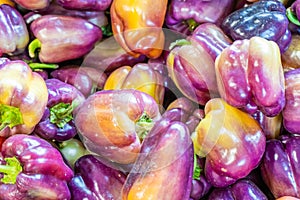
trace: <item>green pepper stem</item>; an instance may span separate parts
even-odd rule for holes
[[[63,128],[67,123],[73,119],[73,115],[72,114],[74,107],[74,105],[69,103],[65,103],[61,102],[62,103],[59,103],[50,108],[50,122],[57,125],[59,128]]]
[[[17,125],[24,124],[22,114],[19,108],[7,105],[1,104],[0,105],[0,131],[3,129],[7,126],[8,126],[11,128]]]
[[[192,31],[200,24],[198,23],[193,19],[188,19],[186,22],[189,28],[189,31],[193,32]]]
[[[289,20],[289,21],[298,26],[300,26],[300,24],[299,20],[296,15],[292,10],[290,6],[289,8],[286,9],[286,15]]]
[[[56,69],[60,66],[59,65],[55,64],[39,63],[36,63],[30,62],[28,64],[32,70],[45,69]]]
[[[111,25],[110,24],[106,24],[108,25],[101,26],[102,34],[107,37],[114,35],[113,34],[111,27]]]
[[[41,48],[41,43],[37,38],[35,39],[29,44],[28,49],[29,56],[32,58],[36,57],[35,56],[36,51]]]
[[[175,41],[170,44],[169,49],[170,50],[172,50],[174,47],[179,46],[190,45],[191,43],[191,42],[185,39],[179,39]]]
[[[194,165],[193,175],[193,179],[198,180],[200,180],[201,170],[201,169],[197,161],[197,156],[194,152],[194,163],[193,167]]]
[[[141,141],[145,138],[148,133],[152,128],[154,124],[153,120],[145,113],[143,113],[139,119],[137,121],[135,125],[136,125],[136,130],[137,134],[139,137]]]
[[[9,158],[5,158],[6,164],[4,165],[0,165],[0,173],[3,173],[4,175],[2,179],[1,180],[2,183],[7,184],[15,184],[17,177],[20,172],[22,172],[22,168],[21,164],[17,158],[16,157],[13,157]]]

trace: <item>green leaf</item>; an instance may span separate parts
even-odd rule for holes
[[[0,130],[4,129],[7,126],[9,126],[9,128],[13,128],[14,126],[19,125],[24,123],[23,120],[21,112],[19,108],[7,105],[1,104],[0,105]]]
[[[15,157],[11,157],[9,158],[5,158],[6,164],[4,165],[0,165],[0,173],[3,173],[4,175],[2,179],[1,180],[2,183],[7,184],[15,184],[17,177],[20,172],[22,172],[22,168],[21,164],[17,158]]]
[[[72,114],[74,106],[73,105],[69,103],[65,103],[61,102],[62,103],[59,103],[50,108],[50,122],[57,125],[59,128],[63,128],[67,123],[73,119],[73,115]]]

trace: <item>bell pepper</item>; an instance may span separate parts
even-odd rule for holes
[[[235,0],[212,0],[208,1],[188,0],[183,1],[181,0],[171,0],[169,4],[166,16],[165,21],[166,26],[171,29],[177,31],[186,35],[191,35],[196,27],[204,23],[211,23],[215,24],[220,25],[222,21],[234,8]]]
[[[141,142],[147,133],[151,130],[153,123],[161,117],[158,106],[153,97],[143,92],[132,89],[124,89],[120,90],[101,90],[89,96],[79,108],[75,115],[75,124],[83,143],[88,150],[117,163],[124,164],[129,164],[135,161],[141,147]]]
[[[232,185],[227,187],[228,188],[215,188],[211,193],[207,199],[210,200],[224,199],[229,200],[241,199],[254,200],[258,200],[256,199],[263,200],[268,200],[267,196],[251,181],[246,179],[243,179],[238,181]]]
[[[232,45],[223,50],[216,60],[215,64],[218,87],[221,97],[229,104],[242,109],[252,114],[259,110],[269,117],[273,117],[277,115],[282,111],[285,104],[285,92],[284,75],[281,60],[281,55],[277,44],[260,37],[252,37],[251,39],[239,40],[234,41]]]
[[[292,38],[291,43],[288,49],[282,54],[281,53],[282,63],[285,71],[286,71],[298,68],[300,68],[300,44],[299,46],[300,40],[300,35],[296,34],[292,34]]]
[[[15,3],[13,1],[9,0],[0,0],[0,4],[3,5],[1,4],[6,4],[11,6],[14,7],[15,5]]]
[[[288,18],[290,22],[298,26],[300,26],[300,21],[299,23],[300,15],[300,1],[298,0],[294,0],[296,1],[293,1],[291,5],[287,8],[286,13]]]
[[[299,135],[288,134],[290,135],[284,135],[277,139],[268,140],[267,142],[264,156],[260,165],[261,175],[264,181],[276,199],[283,196],[291,196],[295,197],[300,198],[300,169],[299,165],[300,155],[299,153],[300,139]]]
[[[66,65],[68,66],[61,67],[58,69],[54,70],[50,73],[51,77],[58,79],[71,85],[78,89],[85,97],[87,97],[93,93],[98,90],[103,89],[105,83],[107,78],[107,75],[103,72],[94,68],[88,67],[80,67],[76,65]]]
[[[164,48],[164,34],[162,28],[164,22],[167,6],[168,0],[146,0],[142,1],[134,0],[136,1],[120,0],[113,0],[110,10],[112,27],[113,34],[115,38],[125,51],[134,56],[137,57],[142,54],[150,58],[156,58],[160,56]]]
[[[220,27],[215,24],[211,23],[203,23],[198,26],[189,37],[192,40],[194,40],[203,47],[206,51],[211,56],[214,61],[216,58],[224,49],[232,44],[232,40],[226,35]]]
[[[122,200],[157,199],[163,199],[184,200],[189,199],[191,192],[194,166],[193,159],[193,147],[189,131],[186,125],[181,120],[182,115],[178,112],[166,112],[159,121],[158,120],[143,141],[140,153],[132,169],[128,175],[122,190]]]
[[[123,66],[113,71],[108,77],[103,88],[104,90],[123,89],[135,89],[148,94],[154,98],[159,105],[163,104],[164,97],[164,93],[165,89],[163,83],[163,78],[160,73],[151,68],[149,64],[143,63],[138,63],[132,67],[128,66]]]
[[[0,24],[1,29],[0,36],[1,40],[0,45],[0,56],[3,54],[18,54],[23,52],[26,48],[29,41],[29,35],[27,27],[25,21],[24,21],[22,16],[17,9],[7,4],[1,4],[0,7],[0,15],[1,13]]]
[[[146,58],[146,56],[142,55],[135,57],[126,53],[126,52],[119,44],[115,39],[114,37],[110,37],[101,41],[95,46],[93,50],[86,55],[81,65],[81,66],[88,67],[93,67],[105,72],[111,72],[116,69],[123,66],[127,65],[129,66],[133,66],[138,63],[144,62]]]
[[[181,91],[184,96],[201,105],[205,105],[206,102],[212,98],[219,96],[215,73],[215,68],[213,60],[206,50],[195,40],[181,40],[183,44],[178,43],[177,45],[175,42],[175,47],[169,52],[167,59],[167,65],[168,73],[171,78],[179,90]]]
[[[201,120],[192,136],[193,141],[196,154],[201,157],[206,157],[204,172],[207,179],[214,187],[225,187],[231,185],[239,179],[246,177],[251,171],[259,165],[260,161],[263,156],[265,148],[266,138],[260,126],[256,120],[247,113],[240,110],[228,104],[220,98],[210,99],[205,106],[205,117]]]
[[[0,173],[3,175],[0,180],[0,199],[13,200],[18,199],[61,200],[70,199],[70,192],[68,188],[67,182],[70,181],[73,176],[73,171],[65,164],[60,152],[47,141],[36,136],[23,134],[17,134],[19,135],[14,135],[6,139],[1,148],[1,155]]]
[[[283,118],[283,123],[284,127],[288,132],[293,133],[300,133],[299,122],[299,115],[300,109],[298,108],[298,104],[300,101],[298,94],[299,90],[300,76],[300,69],[295,69],[289,71],[285,73],[285,82],[286,90],[285,88],[286,94],[286,104],[282,112]]]
[[[69,16],[57,15],[43,15],[31,23],[30,28],[35,38],[29,45],[29,54],[33,59],[35,56],[35,52],[39,49],[38,56],[41,62],[50,63],[56,63],[60,62],[79,58],[88,53],[94,46],[96,42],[102,39],[102,32],[100,28],[84,19]]]
[[[235,11],[228,15],[223,21],[221,26],[225,33],[227,34],[234,40],[250,39],[252,37],[257,36],[273,41],[277,43],[279,47],[281,52],[286,51],[291,41],[291,33],[288,27],[289,21],[286,15],[286,8],[280,1],[276,0],[261,0],[250,5]]]
[[[52,141],[52,140],[60,142],[65,141],[74,137],[77,133],[77,131],[73,119],[73,114],[78,106],[85,100],[85,98],[82,93],[78,91],[75,87],[57,79],[52,78],[45,80],[48,91],[48,102],[43,116],[39,123],[35,126],[34,132],[43,138]]]
[[[58,0],[57,3],[63,7],[67,9],[79,10],[98,11],[104,11],[110,7],[112,0],[74,0],[70,1],[66,0]]]
[[[0,106],[0,136],[7,137],[11,135],[23,133],[26,134],[30,134],[38,123],[42,117],[46,107],[48,99],[48,91],[44,79],[38,74],[32,71],[30,67],[23,61],[19,60],[11,61],[6,58],[0,58]]]
[[[121,194],[122,188],[126,178],[125,174],[118,170],[112,168],[108,166],[100,160],[94,155],[90,155],[83,156],[76,161],[74,170],[75,174],[71,181],[69,182],[69,186],[72,197],[73,200],[79,200],[86,199],[91,200],[106,199],[104,200],[113,199],[121,199]]]
[[[49,5],[51,0],[14,0],[15,3],[28,10],[39,10],[47,8]]]

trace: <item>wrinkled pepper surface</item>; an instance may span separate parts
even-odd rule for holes
[[[0,56],[3,54],[14,54],[23,53],[29,41],[29,35],[27,27],[25,22],[22,16],[19,12],[18,10],[11,6],[6,4],[1,4],[0,7],[0,12],[1,16],[0,21]]]
[[[265,154],[260,165],[261,175],[264,181],[276,199],[283,196],[291,196],[295,197],[300,198],[300,163],[299,165],[300,157],[300,139],[299,135],[290,135],[288,136],[282,136],[281,138],[277,139],[268,140],[266,146]]]
[[[50,140],[54,140],[59,142],[67,140],[73,138],[77,133],[73,118],[73,114],[78,106],[86,99],[81,92],[71,85],[54,78],[50,78],[45,81],[48,91],[48,102],[43,116],[41,120],[35,128],[34,132],[44,139]]]
[[[108,166],[102,162],[95,156],[90,154],[81,157],[76,161],[74,169],[75,174],[71,181],[69,182],[69,186],[72,197],[73,200],[80,200],[84,199],[93,200],[97,200],[101,199],[108,200],[121,200],[121,193],[123,185],[127,176],[120,171],[112,168]]]
[[[167,27],[173,30],[177,31],[186,35],[190,35],[194,30],[197,26],[203,23],[211,23],[215,24],[220,25],[223,19],[232,11],[235,1],[233,0],[209,0],[211,1],[203,0],[202,1],[196,0],[184,0],[186,1],[178,0],[171,0],[169,4],[166,16],[165,22]]]
[[[125,200],[154,199],[177,200],[188,200],[191,193],[193,174],[193,154],[193,147],[189,131],[186,125],[181,120],[182,115],[178,112],[166,112],[159,121],[158,120],[143,141],[140,153],[132,169],[128,175],[122,191],[122,199]]]
[[[110,10],[112,26],[112,30],[115,38],[125,51],[136,57],[140,55],[140,54],[145,55],[150,58],[156,58],[160,56],[164,48],[164,43],[165,37],[162,28],[164,21],[167,8],[168,0],[146,0],[142,1],[136,0],[132,1],[124,0],[113,0]]]
[[[206,157],[205,168],[205,175],[208,181],[215,187],[226,187],[240,179],[246,177],[253,169],[257,167],[264,153],[265,149],[266,138],[258,122],[247,113],[240,110],[228,104],[223,100],[219,98],[215,98],[208,102],[205,107],[205,117],[200,122],[192,136],[194,144],[195,153],[201,157]]]
[[[208,198],[208,200],[218,200],[222,199],[231,200],[241,199],[254,200],[268,200],[267,196],[250,180],[244,179],[238,181],[232,185],[227,187],[228,188],[217,188],[212,191]]]
[[[99,91],[89,96],[79,108],[78,112],[75,115],[75,124],[82,140],[86,148],[92,152],[104,157],[109,160],[122,164],[129,164],[135,162],[141,147],[141,142],[152,127],[154,122],[161,118],[159,107],[153,97],[143,92],[132,89],[123,89],[121,90],[105,90]]]
[[[232,45],[226,48],[217,58],[215,64],[218,87],[221,97],[228,103],[236,107],[241,108],[248,112],[254,114],[257,110],[261,110],[266,116],[272,117],[278,115],[282,110],[285,104],[285,92],[284,75],[281,60],[281,55],[277,44],[260,37],[252,37],[251,39],[239,40],[234,41]]]
[[[70,199],[70,192],[68,188],[67,182],[70,181],[73,176],[73,171],[65,164],[60,152],[47,141],[36,136],[21,134],[14,135],[6,139],[2,146],[1,151],[2,156],[1,157],[0,172],[3,175],[0,180],[0,198],[8,200],[24,199],[33,200],[66,200]]]
[[[299,94],[298,96],[300,89],[300,69],[294,69],[296,70],[292,70],[285,73],[285,80],[286,90],[285,88],[286,94],[286,105],[284,108],[282,113],[283,117],[283,124],[286,130],[291,133],[300,133],[300,129],[299,124],[300,120],[299,116],[300,112],[299,105],[300,101]]]
[[[112,0],[71,0],[73,1],[67,0],[58,0],[57,3],[63,7],[67,9],[80,10],[99,11],[104,11],[110,7]]]
[[[124,89],[135,89],[146,93],[153,97],[159,105],[162,105],[164,98],[164,93],[165,89],[164,87],[163,78],[161,74],[153,69],[149,64],[143,63],[138,63],[132,67],[128,66],[123,66],[113,71],[108,77],[106,81],[103,90]]]
[[[0,136],[7,137],[11,135],[23,133],[26,134],[30,134],[38,123],[42,117],[46,107],[48,99],[48,91],[44,79],[38,74],[32,71],[30,67],[23,61],[19,60],[11,61],[6,58],[0,58],[0,106]]]
[[[38,57],[41,62],[50,63],[56,63],[68,60],[79,58],[89,52],[93,48],[95,43],[102,38],[102,33],[101,29],[97,26],[84,19],[69,16],[57,15],[43,15],[31,23],[30,28],[32,32],[36,39],[32,41],[29,45],[29,53],[31,57],[35,57],[35,53],[38,49]]]
[[[204,47],[195,40],[186,40],[184,44],[176,46],[172,49],[168,55],[167,60],[167,65],[168,73],[171,78],[179,90],[188,98],[201,105],[205,105],[206,102],[212,98],[219,96],[216,78],[215,71],[214,61],[208,53]]]
[[[251,4],[233,12],[225,18],[222,24],[222,29],[230,36],[235,40],[248,39],[252,37],[257,36],[264,38],[268,40],[275,41],[278,45],[281,52],[284,52],[288,47],[291,41],[291,33],[288,27],[289,21],[286,15],[286,8],[280,1],[276,0],[261,0],[252,4]]]

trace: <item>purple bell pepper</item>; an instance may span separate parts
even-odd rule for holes
[[[190,35],[198,25],[206,22],[213,23],[218,25],[222,22],[223,18],[227,16],[232,10],[235,3],[235,0],[200,0],[202,1],[196,0],[184,0],[186,1],[178,0],[171,0],[168,9],[166,16],[165,21],[166,26],[171,29],[182,33],[186,35]]]
[[[300,198],[300,135],[284,135],[277,139],[268,140],[266,144],[265,154],[260,165],[261,174],[264,181],[276,199],[283,196],[291,196],[295,197]]]
[[[71,0],[73,1],[67,0],[57,0],[57,3],[63,7],[67,9],[80,10],[99,11],[103,11],[107,10],[110,6],[112,2],[112,0]]]
[[[135,163],[132,169],[128,175],[122,191],[122,200],[133,199],[163,199],[184,200],[189,199],[192,187],[193,169],[193,147],[189,131],[186,125],[182,121],[182,116],[180,112],[165,112],[161,120],[157,121],[151,130],[145,138],[142,144],[141,150]]]
[[[45,81],[48,89],[48,100],[47,107],[41,120],[35,128],[34,132],[44,139],[51,140],[60,141],[65,141],[74,137],[77,133],[73,119],[73,114],[78,106],[86,99],[81,92],[71,85],[61,81],[57,79],[52,78]]]
[[[97,26],[84,19],[69,16],[57,15],[43,15],[31,23],[30,28],[33,34],[36,38],[29,45],[29,54],[31,57],[35,57],[35,53],[38,48],[39,50],[38,57],[41,62],[50,63],[58,63],[64,61],[80,58],[92,50],[96,42],[102,39],[102,33],[101,29]]]
[[[90,154],[80,157],[75,163],[74,172],[75,170],[75,175],[69,183],[70,192],[73,200],[83,200],[81,199],[96,200],[102,199],[109,200],[121,200],[121,193],[124,182],[125,184],[126,175],[120,171],[112,168],[108,166],[103,163],[95,156]]]
[[[222,24],[222,28],[224,32],[231,36],[233,40],[249,39],[254,36],[258,36],[266,39],[271,40],[277,43],[279,47],[281,52],[285,52],[287,49],[291,41],[291,33],[289,29],[288,30],[289,21],[286,15],[286,8],[280,1],[276,0],[261,0],[233,12],[225,18]]]
[[[252,200],[268,200],[267,196],[251,181],[246,179],[243,179],[238,181],[232,185],[226,188],[217,188],[212,191],[208,198],[208,200],[221,200],[219,199],[234,200],[239,199],[239,200],[243,199]]]
[[[36,200],[69,200],[71,196],[67,183],[73,176],[73,171],[65,163],[59,151],[47,141],[34,135],[17,134],[19,135],[14,135],[6,139],[2,145],[1,152],[2,156],[1,158],[0,171],[2,175],[0,182],[0,199],[11,200],[21,199]]]
[[[1,16],[0,21],[0,56],[3,54],[16,54],[24,52],[25,48],[26,48],[29,41],[29,35],[27,27],[25,22],[22,16],[19,12],[18,10],[11,6],[6,4],[1,4],[0,7],[0,12]]]

